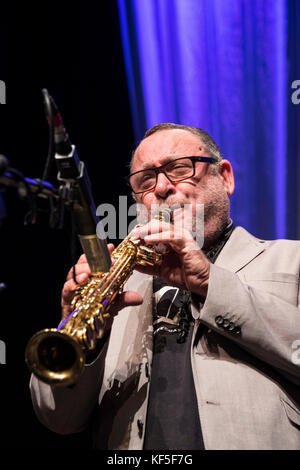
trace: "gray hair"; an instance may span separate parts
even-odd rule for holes
[[[178,124],[172,123],[161,123],[150,128],[144,135],[139,144],[145,139],[155,133],[161,130],[179,129],[188,131],[195,135],[200,139],[209,155],[217,160],[211,167],[216,167],[222,160],[222,154],[219,147],[208,133],[200,128]],[[129,167],[131,169],[136,150],[138,147],[133,151]]]

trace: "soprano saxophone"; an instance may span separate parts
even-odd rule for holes
[[[111,254],[114,261],[109,272],[92,275],[88,283],[78,288],[71,304],[72,312],[57,328],[44,329],[32,336],[27,345],[25,353],[25,360],[28,367],[40,380],[53,386],[63,385],[68,386],[75,384],[78,380],[83,371],[87,354],[94,351],[98,342],[104,335],[107,322],[111,317],[109,311],[118,293],[121,293],[126,282],[131,275],[136,265],[148,265],[153,266],[161,262],[162,256],[155,248],[143,245],[140,240],[130,240],[130,233]],[[171,210],[163,209],[156,218],[167,221]]]

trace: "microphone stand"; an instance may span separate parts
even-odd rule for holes
[[[52,161],[53,151],[53,143],[55,148],[54,158],[58,171],[57,179],[61,184],[58,190],[48,181],[27,178],[19,171],[10,167],[7,158],[0,154],[0,185],[16,187],[21,197],[27,197],[30,205],[30,211],[25,219],[25,223],[36,223],[37,213],[37,197],[49,199],[50,217],[49,223],[52,228],[56,227],[63,228],[65,207],[71,208],[72,232],[77,234],[91,270],[92,274],[110,271],[111,261],[101,222],[96,215],[96,209],[92,194],[90,181],[85,164],[80,160],[75,146],[71,144],[60,113],[53,99],[46,89],[42,89],[47,120],[50,128],[50,142],[47,163],[43,175],[47,176]],[[96,227],[103,233],[103,238],[97,238]]]
[[[27,214],[24,222],[26,226],[29,223],[33,224],[36,223],[36,215],[37,209],[36,198],[48,199],[49,203],[50,213],[49,224],[51,228],[62,228],[64,220],[63,219],[64,204],[69,206],[70,204],[68,200],[64,200],[62,205],[62,199],[61,190],[54,187],[50,182],[39,179],[33,179],[25,177],[20,171],[9,166],[9,162],[5,156],[0,155],[0,175],[0,187],[11,187],[17,189],[19,196],[23,199],[28,198],[30,209],[29,214]]]

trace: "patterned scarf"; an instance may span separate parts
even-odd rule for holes
[[[191,312],[191,292],[170,286],[157,277],[153,277],[154,313],[153,323],[154,329],[154,335],[164,332],[168,334],[177,334],[177,342],[181,343],[185,342],[190,326],[194,321]],[[203,251],[211,263],[214,263],[225,244],[229,238],[234,228],[233,222],[231,220],[222,233],[216,244],[207,251]]]

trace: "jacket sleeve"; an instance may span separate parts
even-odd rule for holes
[[[300,385],[300,354],[295,354],[295,347],[300,348],[300,341],[299,280],[297,285],[298,293],[294,299],[294,303],[290,303],[274,294],[254,287],[242,281],[237,274],[215,265],[211,265],[208,293],[203,304],[193,302],[193,315],[210,328],[233,341],[259,359],[270,365],[291,382]]]
[[[90,364],[85,364],[83,372],[77,383],[71,387],[67,387],[61,386],[53,387],[41,381],[32,374],[30,382],[30,389],[32,400],[34,410],[40,422],[52,431],[61,434],[67,434],[79,432],[86,428],[98,399],[103,377],[104,369],[104,363],[108,341],[107,341],[97,358]]]

